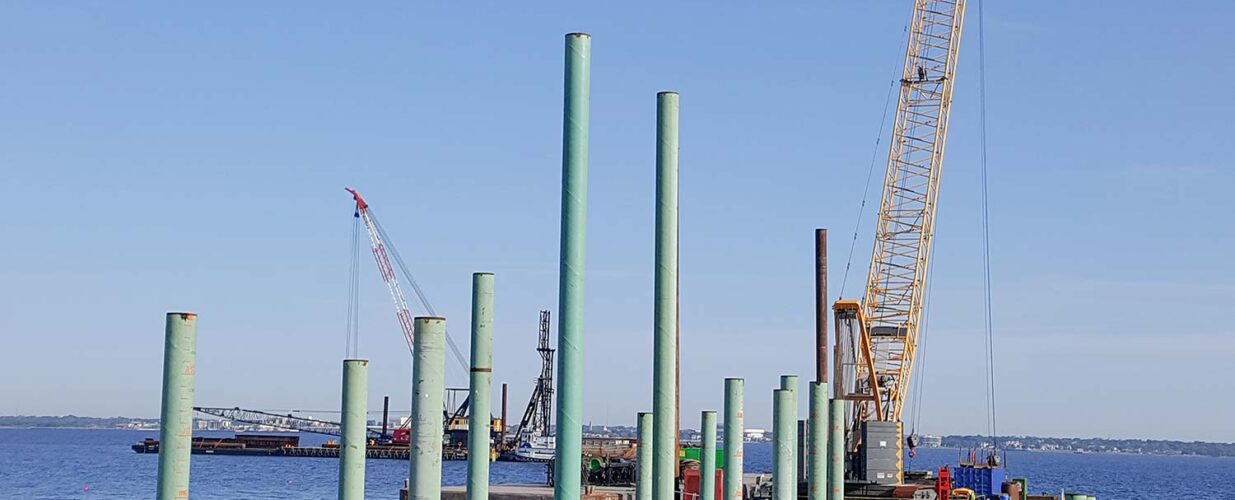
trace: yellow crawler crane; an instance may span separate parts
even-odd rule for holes
[[[840,300],[833,305],[836,330],[834,374],[836,397],[846,401],[846,442],[849,453],[861,451],[863,427],[869,421],[900,423],[915,357],[935,217],[937,197],[966,0],[915,0],[897,105],[869,275],[862,301]],[[903,470],[898,451],[895,480],[902,480]]]

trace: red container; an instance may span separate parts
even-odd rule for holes
[[[683,496],[684,500],[699,500],[701,478],[700,469],[687,469],[683,471]],[[723,500],[723,469],[717,469],[715,472],[715,485],[714,489],[715,493],[715,500]]]
[[[938,474],[936,480],[935,490],[938,498],[943,499],[949,498],[953,489],[953,484],[951,474],[949,467],[945,465],[938,470]]]

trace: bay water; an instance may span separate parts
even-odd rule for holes
[[[158,439],[158,431],[59,429],[0,429],[0,499],[145,499],[154,497],[158,455],[134,453],[128,446],[147,437]],[[1010,477],[1028,477],[1032,493],[1070,491],[1089,493],[1103,499],[1164,499],[1168,498],[1235,499],[1235,458],[1009,451],[1006,464]],[[190,494],[193,499],[328,499],[336,497],[337,459],[321,458],[259,457],[192,455]],[[401,460],[367,460],[366,498],[397,499],[399,489],[408,473],[408,464]],[[545,464],[493,462],[490,475],[493,483],[545,483]],[[918,471],[956,463],[962,452],[954,449],[921,449],[907,465]],[[746,472],[769,472],[771,467],[771,443],[746,443]],[[466,461],[446,461],[443,466],[443,484],[460,485],[466,482]],[[301,445],[316,446],[326,438],[304,433]],[[203,433],[227,437],[231,433]]]

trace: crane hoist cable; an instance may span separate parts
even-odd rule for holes
[[[896,53],[896,58],[888,72],[894,76],[890,78],[880,122],[874,143],[863,190],[863,194],[857,215],[841,282],[841,298],[845,296],[848,278],[863,217],[865,213],[870,192],[870,185],[881,148],[882,140],[886,129],[888,113],[894,92],[898,88],[900,71],[897,69],[901,61],[901,55],[905,49],[904,45],[907,41],[907,36],[898,47]],[[903,26],[902,31],[907,34],[912,16]]]
[[[897,82],[894,78],[890,81],[886,97],[878,134],[875,141],[861,201],[856,220],[846,263],[842,277],[840,297],[844,297],[848,278],[863,216],[866,210],[870,186],[887,121],[888,111]]]
[[[979,101],[981,188],[981,218],[983,245],[984,289],[984,308],[986,351],[986,360],[989,432],[992,442],[992,458],[999,449],[996,416],[996,392],[994,368],[995,364],[993,342],[992,298],[990,256],[990,241],[988,199],[987,118],[984,19],[983,0],[978,1],[979,72]]]
[[[361,226],[359,218],[354,218],[352,229],[351,254],[349,276],[349,287],[347,321],[347,337],[345,347],[345,358],[358,358],[358,340],[359,334],[358,327],[359,305],[359,263]]]
[[[927,281],[927,288],[923,305],[924,315],[922,323],[918,349],[917,374],[913,382],[915,386],[912,396],[913,415],[910,436],[918,436],[917,430],[920,424],[923,402],[924,387],[926,379],[925,375],[928,334],[930,330],[930,317],[931,311],[930,306],[935,280],[928,276]],[[932,247],[932,260],[934,252]]]

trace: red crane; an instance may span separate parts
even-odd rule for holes
[[[395,305],[396,315],[410,351],[414,345],[413,318],[400,286],[398,274],[402,274],[412,288],[424,309],[429,315],[436,316],[436,312],[401,258],[397,249],[390,243],[390,239],[364,199],[357,191],[351,188],[345,188],[352,196],[355,202],[354,217],[363,222],[370,239],[372,252],[383,280],[387,284]],[[448,332],[445,338],[458,364],[464,373],[468,373],[468,362]],[[354,263],[353,274],[357,270]]]
[[[354,218],[363,223],[370,240],[372,250],[380,275],[387,286],[394,302],[397,318],[409,350],[414,350],[413,316],[402,292],[398,275],[401,273],[411,286],[425,311],[432,315],[437,315],[423,292],[404,264],[396,248],[389,243],[390,239],[370,209],[369,205],[357,191],[351,188],[345,188],[352,196],[355,202]],[[353,285],[350,308],[349,335],[356,335],[355,317],[357,309],[358,240],[358,234],[354,234],[353,245],[352,281]],[[461,351],[447,332],[446,340],[463,372],[468,372],[468,364]],[[406,444],[410,435],[407,423],[393,432],[393,442],[397,444]],[[461,414],[468,406],[466,399],[454,413]],[[444,411],[444,418],[449,418],[449,412]],[[356,338],[350,336],[349,345]]]
[[[381,235],[368,208],[368,205],[356,190],[349,188],[344,188],[353,196],[356,206],[355,217],[362,220],[370,239],[373,254],[382,278],[388,287],[394,301],[397,317],[410,352],[413,348],[414,340],[412,316],[402,292]]]

